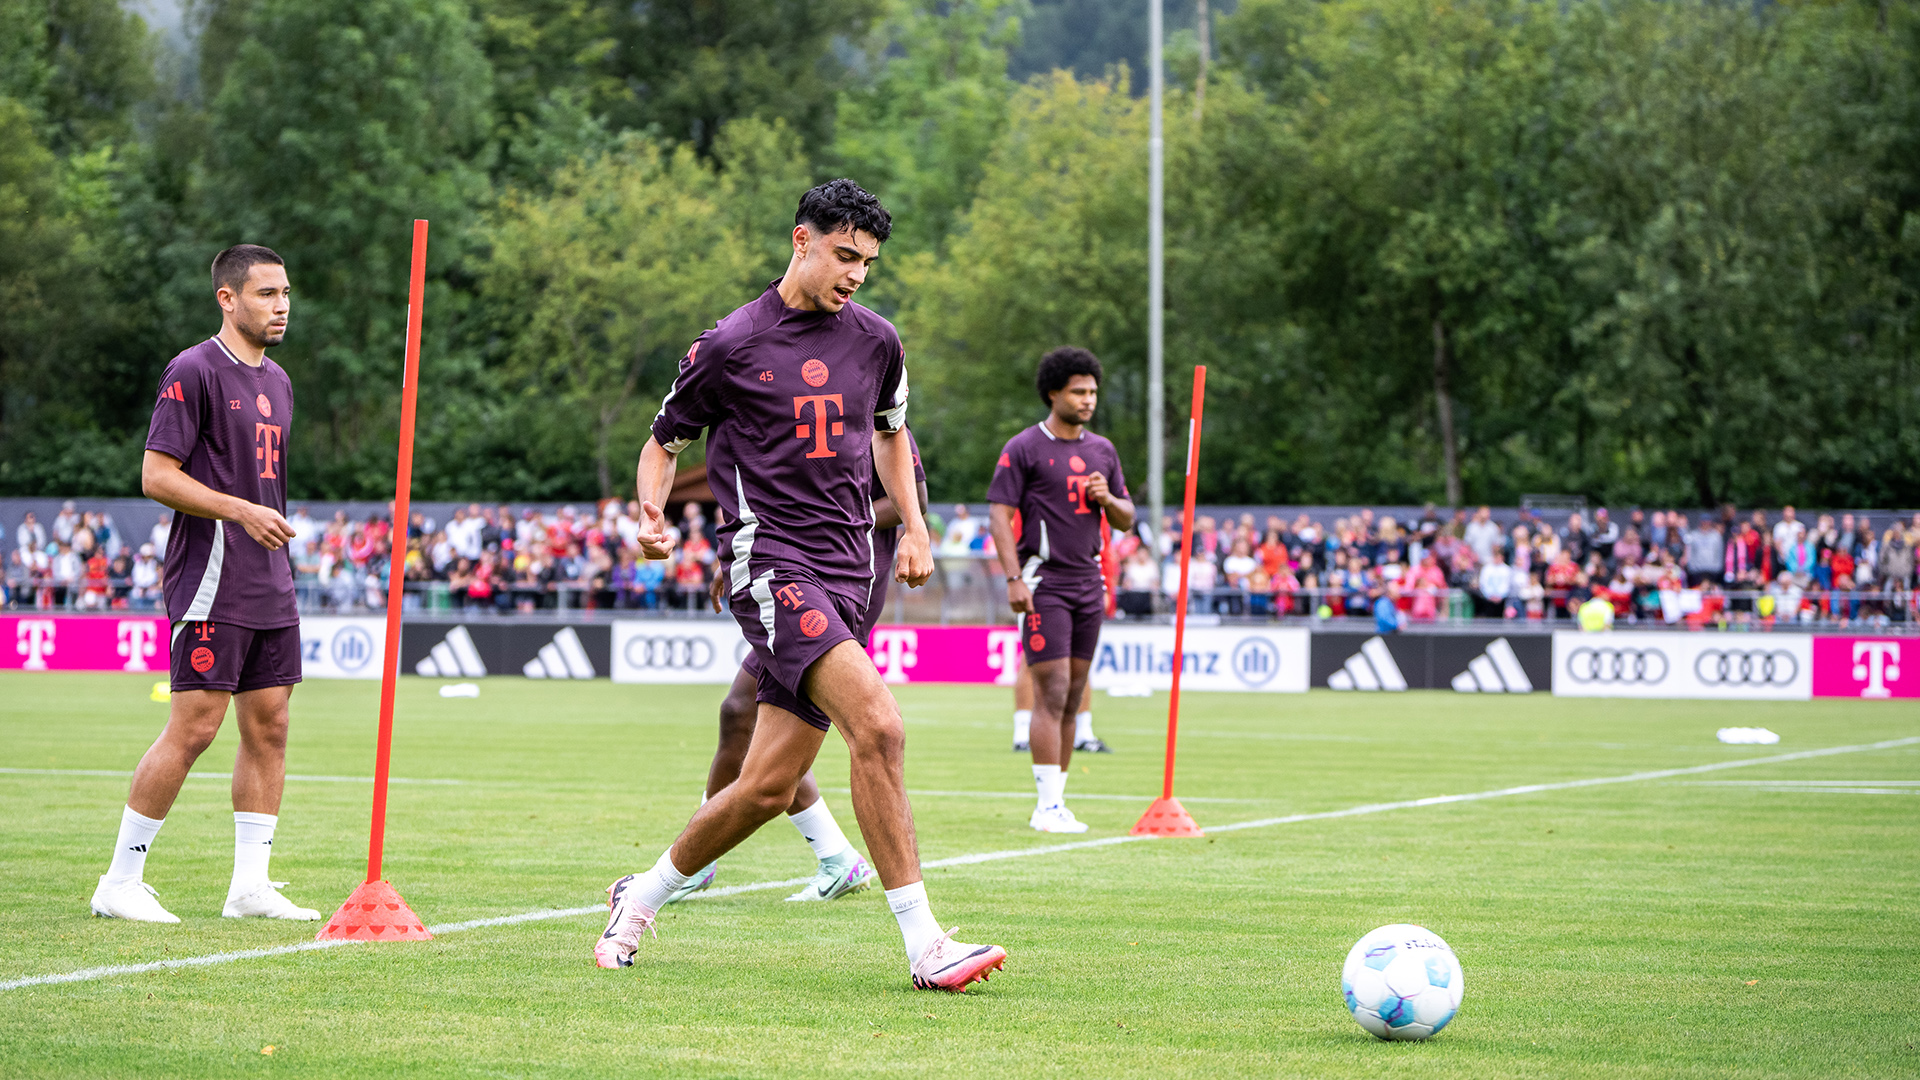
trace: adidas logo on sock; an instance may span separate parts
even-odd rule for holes
[[[1502,636],[1491,642],[1484,653],[1469,662],[1467,669],[1454,677],[1451,684],[1457,692],[1510,693],[1532,693],[1533,687],[1508,640]]]
[[[548,644],[544,645],[536,656],[523,667],[524,674],[529,678],[592,679],[597,674],[575,630],[569,626],[560,630]]]
[[[416,673],[429,677],[481,677],[489,674],[465,626],[455,626],[444,639],[433,647],[428,656],[416,664]]]
[[[148,845],[145,844],[131,845],[127,850],[144,853],[148,851]]]
[[[1363,643],[1359,652],[1349,657],[1341,669],[1330,675],[1327,681],[1328,688],[1341,691],[1381,691],[1400,692],[1408,689],[1407,682],[1381,636],[1376,635]]]

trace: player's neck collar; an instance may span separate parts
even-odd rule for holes
[[[1069,441],[1081,441],[1085,438],[1087,433],[1085,424],[1080,426],[1080,434],[1070,439],[1066,438],[1055,433],[1052,429],[1050,423],[1053,418],[1050,413],[1049,416],[1043,419],[1038,425],[1041,431],[1052,441],[1060,442]]]
[[[262,352],[260,365],[248,365],[236,355],[217,333],[209,339],[217,345],[224,355],[235,364],[257,368],[263,368],[267,360],[266,354]]]

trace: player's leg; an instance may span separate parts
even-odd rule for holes
[[[1017,753],[1027,753],[1030,749],[1030,732],[1033,713],[1033,689],[1031,675],[1022,653],[1017,662],[1017,673],[1014,685],[1014,720],[1013,751]]]
[[[700,868],[705,867],[792,805],[801,778],[809,770],[823,740],[826,730],[783,708],[762,701],[749,749],[738,777],[702,805],[679,836],[649,870],[621,877],[609,889],[611,911],[608,924],[595,948],[596,962],[603,968],[631,966],[640,936],[651,931],[657,911]]]
[[[1075,715],[1074,749],[1079,752],[1102,753],[1112,753],[1112,748],[1096,736],[1093,730],[1092,689],[1089,681],[1080,698],[1078,710]]]
[[[100,879],[91,903],[95,915],[153,922],[179,922],[159,904],[151,887],[142,880],[148,852],[193,764],[216,737],[232,695],[228,691],[187,689],[171,693],[167,725],[136,766],[109,870]],[[176,641],[175,654],[183,652]]]
[[[270,881],[269,864],[283,791],[291,684],[239,691],[234,697],[236,719],[241,741],[233,771],[232,788],[235,828],[235,854],[233,875],[222,914],[227,917],[262,917],[309,921],[320,919],[319,911],[298,906],[278,892],[279,884]]]
[[[823,799],[810,769],[801,779],[786,814],[817,857],[815,878],[788,899],[804,901],[831,899],[862,889],[870,882],[873,873],[848,840]],[[753,737],[757,715],[758,663],[750,658],[737,675],[721,705],[719,742],[709,773],[705,797],[710,799],[738,778]],[[718,873],[716,863],[693,875],[686,885],[669,897],[667,903],[674,903],[710,886]]]
[[[1005,964],[1006,951],[998,946],[965,944],[952,940],[953,929],[942,933],[932,915],[920,869],[914,823],[904,784],[904,726],[895,700],[859,643],[846,640],[830,650],[807,670],[804,688],[840,731],[848,747],[854,811],[901,931],[916,988],[958,990]]]
[[[1074,723],[1068,704],[1072,687],[1071,661],[1064,657],[1029,662],[1035,689],[1035,711],[1031,745],[1033,777],[1037,798],[1029,826],[1044,832],[1085,832],[1087,826],[1073,819],[1066,809],[1064,792],[1073,750]]]

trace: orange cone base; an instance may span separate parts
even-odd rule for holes
[[[432,940],[433,936],[387,881],[362,883],[316,935],[316,940],[357,941],[417,941]]]
[[[1135,836],[1176,837],[1197,837],[1205,835],[1195,821],[1176,798],[1157,798],[1129,832]]]

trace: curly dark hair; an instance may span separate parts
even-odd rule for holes
[[[800,199],[795,217],[795,225],[805,224],[827,235],[849,226],[858,231],[866,231],[883,243],[889,239],[891,228],[891,216],[877,198],[849,179],[842,178],[829,181],[808,190]]]
[[[1074,375],[1090,375],[1098,383],[1104,377],[1101,361],[1091,352],[1083,348],[1069,346],[1053,349],[1042,357],[1037,373],[1036,384],[1041,402],[1051,407],[1051,394],[1064,389]]]

